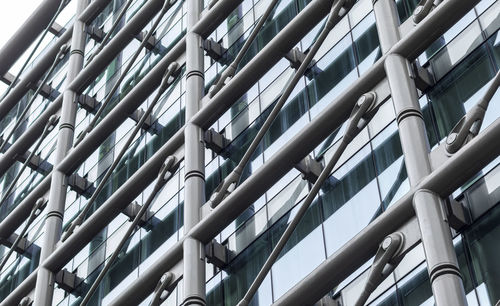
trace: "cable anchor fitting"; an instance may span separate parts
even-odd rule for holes
[[[500,72],[498,72],[494,78],[492,83],[488,88],[484,96],[480,99],[478,103],[469,110],[459,121],[453,128],[447,137],[445,146],[447,153],[452,154],[456,153],[462,147],[479,134],[480,129],[490,102],[495,93],[500,85]]]
[[[371,294],[385,279],[389,275],[393,272],[403,258],[400,254],[404,244],[404,234],[397,232],[389,235],[384,238],[378,249],[374,260],[366,281],[363,291],[354,306],[363,306],[366,302]]]

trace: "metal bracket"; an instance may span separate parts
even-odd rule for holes
[[[162,126],[157,122],[157,118],[152,114],[150,114],[146,119],[143,124],[143,130],[149,130],[150,128],[153,133],[157,134],[162,130],[163,126]],[[145,112],[142,108],[139,108],[134,111],[130,116],[130,118],[136,122],[136,123],[140,121],[141,118]]]
[[[322,171],[324,167],[322,163],[318,161],[317,161],[309,155],[297,164],[294,167],[302,173],[302,178],[312,183],[314,183],[318,178]]]
[[[432,73],[426,68],[422,67],[418,62],[419,61],[416,61],[411,64],[411,69],[409,69],[411,75],[410,76],[414,81],[416,86],[419,90],[423,92],[424,91],[435,84],[434,77]]]
[[[142,206],[140,205],[135,201],[131,202],[126,208],[122,210],[123,214],[124,214],[132,221],[137,215]],[[146,225],[148,219],[152,216],[153,216],[153,212],[147,211],[142,217],[139,224],[142,228]]]
[[[148,50],[153,51],[151,50],[155,49],[157,42],[158,44],[158,39],[156,38],[154,34],[148,39],[146,46],[145,44],[145,46]],[[141,32],[135,36],[140,41],[142,42],[144,38],[147,34],[147,32]]]
[[[91,113],[95,113],[98,107],[99,103],[95,97],[90,96],[86,94],[82,94],[77,97],[77,101],[80,106],[86,110]]]
[[[66,30],[64,27],[59,24],[55,22],[53,22],[50,27],[48,31],[56,36],[60,37]]]
[[[101,43],[106,34],[100,27],[94,26],[87,26],[86,29],[87,34],[89,34],[90,38],[91,38],[97,42]]]
[[[206,52],[206,54],[214,60],[218,62],[220,62],[226,60],[226,55],[227,49],[225,48],[219,43],[215,41],[211,38],[209,38],[203,41],[203,48]]]
[[[59,96],[60,94],[59,92],[50,85],[46,83],[41,87],[40,93],[44,98],[48,99],[53,100]],[[41,81],[39,81],[36,83],[36,87],[38,87],[39,86]]]
[[[94,190],[94,188],[90,188],[94,185],[86,179],[82,177],[75,173],[75,174],[70,175],[68,178],[68,184],[71,189],[79,194],[89,197],[91,196]]]
[[[296,47],[289,51],[284,57],[290,62],[290,66],[294,69],[297,70],[305,59],[306,55],[305,53],[301,51]],[[316,61],[312,60],[307,69],[305,73],[305,75],[309,80],[313,79],[313,77],[321,72],[322,72],[316,65]]]
[[[445,205],[447,217],[450,226],[457,231],[458,231],[465,226],[469,224],[464,206],[463,206],[462,202],[457,201],[451,197],[445,198]]]
[[[206,148],[207,148],[211,150],[218,155],[225,157],[223,158],[227,158],[228,157],[223,154],[224,150],[230,142],[229,140],[225,138],[222,134],[218,133],[215,129],[212,128],[204,132],[204,140]]]
[[[205,246],[205,254],[208,263],[211,263],[217,267],[221,269],[222,269],[227,266],[228,262],[228,251],[227,247],[221,244],[215,240],[213,240]]]
[[[83,279],[79,277],[74,273],[70,272],[66,269],[63,269],[57,273],[55,277],[55,281],[56,283],[59,287],[67,292],[71,292],[75,290],[78,286],[80,284],[83,282]]]

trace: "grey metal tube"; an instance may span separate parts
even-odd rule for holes
[[[43,31],[47,26],[57,11],[63,0],[46,0],[40,4],[30,16],[25,23],[21,26],[0,51],[0,57],[2,60],[0,63],[0,75],[4,75],[35,40]]]
[[[42,182],[38,184],[22,202],[16,206],[16,207],[0,224],[0,237],[9,237],[21,224],[28,216],[37,199],[43,196],[50,189],[51,174],[48,174]],[[27,75],[32,73],[32,71],[36,69],[40,71],[38,77],[29,78],[37,81],[47,68],[40,67],[42,64],[46,66],[50,61],[50,57],[46,58],[50,53],[53,61],[53,59],[62,45],[68,41],[72,34],[73,25],[71,26],[50,49]],[[80,16],[79,19],[87,23],[92,21],[112,0],[96,0],[92,2]],[[45,122],[50,117],[50,113],[56,112],[57,111],[44,113]],[[62,40],[66,33],[69,33],[68,37]],[[62,99],[57,106],[60,107]],[[55,107],[49,106],[49,108],[55,109]],[[22,97],[27,91],[27,89],[21,96]],[[43,120],[38,123],[43,124]],[[15,92],[17,89],[17,85],[14,90]],[[55,104],[54,101],[51,105]],[[14,143],[15,145],[19,140]]]
[[[331,1],[327,0],[317,0],[310,3],[283,29],[247,64],[238,72],[233,79],[220,90],[206,105],[201,112],[199,112],[193,117],[193,122],[205,129],[209,128],[242,94],[248,91],[267,71],[271,67],[284,57],[294,46],[330,12],[331,5]]]
[[[373,67],[332,102],[318,118],[309,124],[279,152],[246,181],[215,210],[194,229],[192,233],[198,237],[209,237],[204,241],[209,241],[227,225],[222,219],[234,218],[261,195],[261,188],[255,188],[251,182],[258,182],[268,187],[272,185],[297,162],[305,156],[347,118],[359,94],[371,90],[385,75],[383,64],[384,59],[380,59]],[[47,265],[59,270],[65,263],[65,258],[71,258],[72,254],[76,254],[100,229],[117,215],[128,204],[127,200],[134,197],[155,178],[150,174],[155,167],[159,167],[161,163],[160,159],[172,154],[183,144],[183,129],[177,133],[133,176],[94,214],[82,225],[81,230],[65,242],[47,261]],[[471,1],[447,0],[435,10],[406,37],[401,40],[392,50],[417,54],[426,48],[429,42],[434,40],[447,30],[441,24],[451,24],[459,19],[479,1]],[[164,271],[159,272],[170,263],[171,258],[177,258],[180,246],[168,252],[132,285],[133,288],[147,288],[151,292]],[[137,300],[140,296],[134,296],[131,291],[127,291],[117,301]],[[420,33],[423,28],[434,28],[442,30],[433,32],[427,36]],[[460,12],[458,15],[447,15],[445,8]],[[426,40],[408,40],[415,37],[422,37]],[[231,215],[217,218],[226,212]],[[241,82],[242,90],[246,90],[245,84]],[[174,257],[172,252],[177,252]]]
[[[146,3],[137,13],[116,35],[109,43],[79,75],[69,84],[68,88],[79,94],[100,74],[122,49],[126,47],[144,27],[155,14],[161,9],[164,0],[151,0]],[[39,118],[9,149],[0,159],[0,176],[4,174],[11,164],[14,155],[26,151],[33,142],[39,135],[41,131],[40,124],[40,118],[46,118],[58,111],[62,103],[62,95],[60,95]]]
[[[184,206],[184,228],[186,232],[198,224],[201,218],[200,208],[205,202],[205,159],[203,142],[199,140],[203,138],[203,130],[188,121],[199,111],[204,91],[204,60],[201,36],[192,30],[200,18],[203,5],[203,0],[187,0],[187,23],[186,46],[186,101],[185,111],[186,124],[184,133],[185,165],[184,191],[185,195]],[[184,263],[183,268],[184,289],[182,305],[197,305],[202,306],[206,305],[205,280],[205,262],[204,245],[199,241],[188,236],[184,241],[183,252]]]
[[[467,302],[449,225],[445,220],[443,209],[444,205],[442,199],[434,193],[418,190],[413,200],[413,205],[419,226],[434,298],[437,306],[453,305],[466,306]],[[410,186],[415,186],[424,178],[432,172],[429,155],[430,150],[427,137],[423,115],[419,103],[415,82],[410,77],[410,63],[408,59],[396,54],[389,54],[385,62],[385,67],[398,124],[399,134]],[[386,53],[397,41],[397,37],[390,35],[395,29],[399,29],[396,4],[393,0],[379,0],[373,4],[379,37],[390,36],[383,40]]]
[[[338,285],[375,254],[381,240],[387,235],[397,230],[414,215],[412,200],[416,190],[431,190],[437,193],[442,197],[447,197],[455,190],[464,184],[474,175],[486,166],[500,154],[500,119],[497,119],[477,137],[449,159],[431,174],[426,177],[378,218],[371,223],[347,243],[280,298],[274,305],[306,305],[314,303],[328,293],[331,289]]]
[[[56,153],[49,195],[49,200],[47,206],[47,214],[44,226],[44,235],[40,258],[41,263],[54,251],[62,233],[62,225],[65,208],[67,191],[67,178],[66,174],[57,169],[57,165],[61,162],[71,148],[73,143],[74,129],[78,104],[76,102],[77,93],[68,86],[73,81],[83,68],[85,46],[86,42],[85,23],[80,20],[76,20],[74,24],[68,68],[66,79],[67,84],[63,94],[63,100],[61,110],[61,117],[59,127],[56,149]],[[40,266],[35,289],[34,302],[34,306],[40,306],[51,305],[53,295],[55,274],[51,271]],[[79,16],[89,4],[90,0],[77,0],[76,16]]]
[[[183,39],[172,49],[152,71],[148,73],[144,79],[126,96],[116,108],[117,112],[112,111],[106,118],[114,113],[114,120],[102,121],[107,122],[111,125],[116,124],[120,124],[126,117],[117,123],[117,118],[122,118],[122,112],[127,111],[133,112],[142,101],[146,99],[160,83],[162,67],[165,68],[185,51],[185,39]],[[49,188],[51,178],[49,174],[0,224],[0,237],[9,237],[14,231],[28,216],[36,200],[43,195]],[[105,138],[115,129],[111,127],[109,131],[104,130],[103,126],[99,126],[99,133],[92,133],[87,136],[89,140],[85,141],[86,145],[81,145],[71,151],[59,167],[67,173],[72,171],[96,149]],[[242,1],[225,0],[220,2],[201,19],[198,25],[210,26],[213,28],[205,28],[198,26],[195,28],[203,28],[204,32],[209,33],[215,29],[218,25],[226,16],[221,12],[231,12]],[[174,135],[168,143],[161,148],[167,153],[158,155],[167,156],[183,145],[183,127],[182,130]],[[58,99],[49,106],[49,111],[44,112],[42,115],[46,122],[51,113],[57,112],[61,105],[62,99]],[[23,152],[27,149],[16,149],[10,153],[13,159],[16,151]],[[103,222],[105,224],[114,218],[120,211],[118,211],[111,219],[105,218]],[[39,126],[40,120],[37,120],[34,124],[38,129],[43,128],[43,125]],[[159,163],[152,163],[150,168],[146,167],[143,169],[154,169]],[[30,134],[31,139],[25,139],[27,143],[32,143],[35,138]],[[12,144],[22,148],[20,140]],[[141,184],[146,181],[139,179],[134,184]],[[134,189],[129,188],[136,185],[127,185],[129,191]],[[127,107],[126,105],[130,103],[138,103]],[[3,160],[4,159],[0,159],[0,171]],[[125,197],[132,195],[125,195],[124,203],[128,203]],[[94,138],[103,140],[89,141]],[[150,182],[155,178],[146,178]],[[89,7],[90,8],[96,2],[92,2]],[[93,11],[87,9],[84,13]]]

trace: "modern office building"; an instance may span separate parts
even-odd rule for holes
[[[0,305],[17,305],[347,305],[495,305],[500,299],[500,133],[500,1],[496,0],[243,0],[44,0],[0,52],[1,99],[0,104]]]

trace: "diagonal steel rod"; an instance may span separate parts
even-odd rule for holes
[[[176,170],[171,168],[175,165],[175,157],[169,155],[159,172],[157,181],[151,193],[146,201],[142,206],[120,241],[110,257],[89,290],[80,304],[80,306],[86,306],[97,289],[100,283],[118,256],[121,250],[134,231],[155,198],[157,194],[172,176]]]
[[[175,61],[168,67],[159,89],[156,95],[151,103],[136,125],[134,129],[130,134],[122,149],[114,160],[112,165],[107,171],[89,200],[85,206],[80,212],[75,220],[70,225],[60,240],[64,241],[74,232],[75,228],[83,222],[86,215],[97,198],[101,190],[102,190],[115,169],[133,141],[138,132],[141,130],[142,126],[147,118],[151,113],[154,107],[164,92],[173,81],[173,75],[178,69],[178,65]]]
[[[352,0],[338,0],[332,5],[330,14],[321,33],[307,54],[300,66],[287,85],[276,104],[246,151],[238,165],[234,169],[219,186],[210,199],[211,207],[214,208],[223,200],[230,188],[235,188],[239,181],[243,170],[260,143],[260,142],[267,132],[283,106],[288,99],[295,87],[305,72],[313,58],[332,29],[348,11],[352,6]]]
[[[21,114],[18,118],[10,132],[5,138],[4,142],[0,146],[0,152],[2,152],[10,139],[17,129],[24,121],[26,115],[43,87],[46,83],[49,77],[54,70],[56,66],[60,63],[69,49],[67,45],[62,45],[52,65],[36,90],[30,100]]]
[[[85,135],[91,132],[99,120],[101,115],[113,98],[114,94],[121,84],[121,83],[141,53],[143,48],[147,45],[148,41],[152,35],[156,30],[163,17],[171,7],[175,4],[176,0],[166,0],[155,22],[151,28],[147,33],[143,39],[140,45],[132,57],[129,61],[126,67],[112,88],[104,102],[103,102],[90,123],[84,131],[80,134],[75,142],[75,147],[84,139]]]
[[[212,97],[220,91],[224,85],[227,78],[234,76],[234,75],[239,64],[255,39],[274,8],[276,4],[279,0],[272,0],[271,2],[257,24],[244,44],[233,61],[222,74],[220,78],[210,93],[210,97]],[[215,4],[213,2],[212,6]]]
[[[4,194],[4,195],[0,201],[0,208],[5,202],[5,201],[9,196],[11,192],[14,188],[16,186],[17,182],[26,168],[45,138],[53,129],[58,120],[58,116],[54,115],[49,118],[49,120],[45,127],[43,132],[35,146],[28,157],[26,159],[21,168],[18,172],[15,178],[14,178]]]

